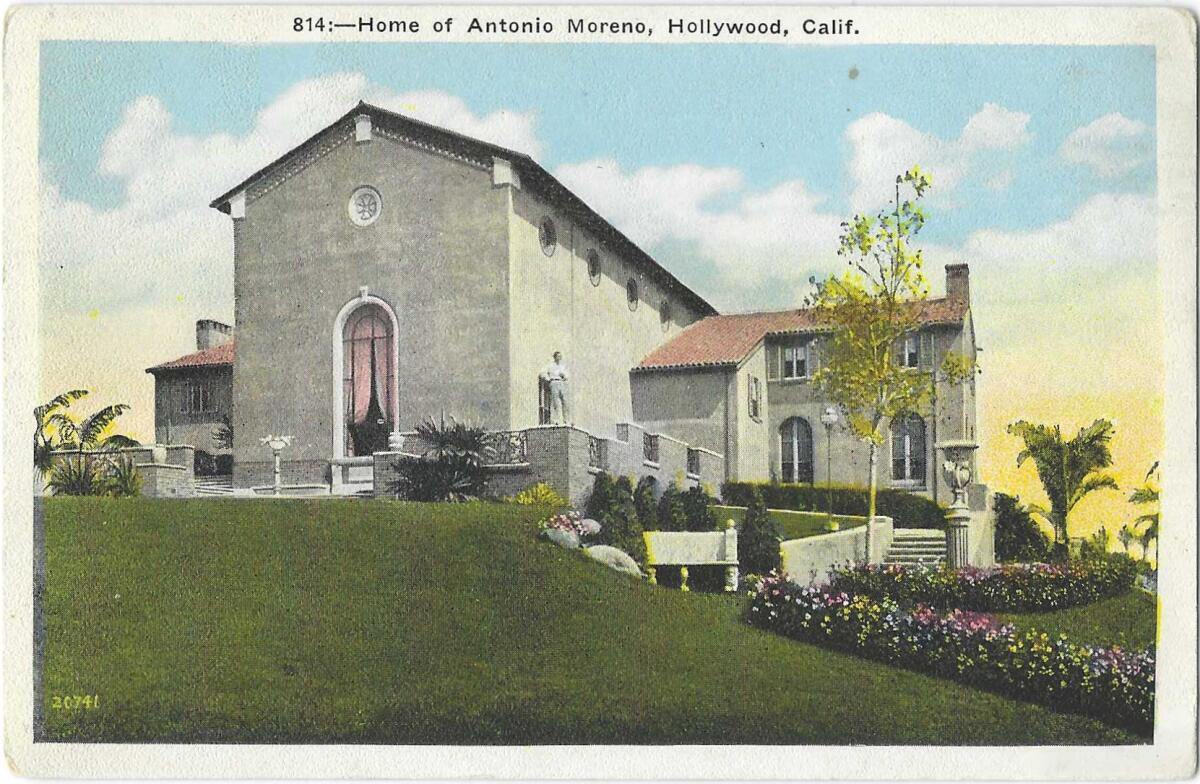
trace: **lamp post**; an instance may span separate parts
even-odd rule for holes
[[[266,445],[272,450],[274,462],[273,473],[273,496],[279,496],[281,491],[281,463],[280,454],[283,448],[290,446],[292,440],[292,436],[267,436],[260,439],[260,443]]]
[[[827,505],[828,521],[827,526],[830,531],[837,530],[837,524],[833,521],[832,508],[832,491],[831,468],[832,457],[831,446],[831,435],[833,426],[837,423],[839,418],[836,408],[828,405],[821,414],[820,421],[824,425],[827,437]]]

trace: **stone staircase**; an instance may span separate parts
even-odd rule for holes
[[[891,545],[884,560],[885,564],[896,564],[906,566],[927,566],[942,565],[946,563],[947,555],[945,533],[937,529],[912,529],[896,528]]]
[[[222,476],[212,476],[196,477],[195,482],[195,491],[197,495],[231,495],[233,492],[232,481],[232,477],[228,475]]]

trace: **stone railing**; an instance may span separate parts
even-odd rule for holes
[[[491,434],[488,439],[491,447],[491,453],[488,461],[490,465],[520,465],[528,463],[528,437],[526,431],[499,431]]]
[[[893,521],[890,517],[876,516],[871,524],[820,535],[785,541],[780,544],[782,570],[791,581],[804,585],[812,585],[827,582],[834,569],[850,564],[869,563],[882,563],[891,544],[893,532]]]
[[[190,497],[195,494],[194,456],[195,448],[189,445],[161,445],[157,444],[123,448],[106,451],[84,451],[85,459],[110,461],[119,460],[131,460],[142,481],[141,495],[148,497],[172,497],[179,498]],[[52,464],[76,457],[81,453],[74,450],[59,450],[52,453]]]

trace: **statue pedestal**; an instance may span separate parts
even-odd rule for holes
[[[959,569],[969,565],[968,546],[968,527],[970,519],[968,511],[965,507],[954,506],[949,509],[949,518],[946,533],[947,560],[950,568]]]

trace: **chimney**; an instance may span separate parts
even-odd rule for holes
[[[198,351],[206,350],[230,341],[233,336],[233,327],[214,320],[205,319],[196,321],[196,346]]]
[[[945,288],[947,298],[958,299],[970,303],[969,270],[967,263],[945,265]]]

